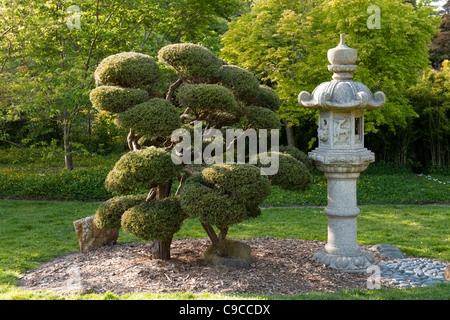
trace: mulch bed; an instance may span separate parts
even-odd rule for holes
[[[293,294],[305,292],[334,292],[341,289],[367,289],[367,284],[370,273],[347,273],[334,270],[316,262],[312,254],[323,248],[326,243],[322,241],[294,239],[281,239],[269,237],[238,239],[252,248],[252,260],[248,269],[212,265],[202,257],[210,243],[209,239],[178,239],[173,241],[171,249],[172,260],[152,260],[151,253],[152,242],[120,243],[103,247],[86,253],[76,252],[59,257],[25,273],[19,280],[19,288],[32,291],[47,290],[66,296],[78,293],[101,293],[110,292],[118,295],[122,294],[144,292],[161,293],[184,292],[204,292],[228,294],[236,293],[259,294]],[[376,252],[370,251],[377,261],[385,261],[390,259]],[[361,249],[368,251],[371,246],[361,245]],[[391,286],[381,283],[383,289]]]

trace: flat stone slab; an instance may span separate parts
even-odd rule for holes
[[[212,245],[208,247],[204,254],[204,258],[212,263],[217,265],[221,265],[231,267],[248,268],[250,263],[251,257],[251,250],[250,246],[244,243],[233,240],[226,240],[226,244],[228,249],[228,256],[224,257],[219,256],[215,251],[215,247]]]
[[[404,256],[404,253],[397,247],[393,245],[385,244],[378,244],[371,247],[371,250],[374,251],[391,258],[400,258]]]
[[[99,229],[94,223],[94,219],[95,215],[93,215],[73,222],[74,226],[79,242],[81,252],[85,252],[96,249],[104,245],[116,244],[119,232],[118,229]]]

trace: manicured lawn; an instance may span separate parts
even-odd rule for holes
[[[26,270],[34,268],[44,261],[78,250],[78,243],[72,221],[93,214],[100,203],[96,202],[67,202],[0,200],[0,299],[55,299],[56,295],[48,294],[43,295],[23,292],[15,288],[16,279]],[[389,206],[363,206],[358,221],[358,242],[362,244],[386,243],[396,245],[407,254],[433,258],[450,262],[450,212],[447,206]],[[231,227],[229,232],[230,238],[238,238],[268,236],[283,238],[293,238],[326,240],[327,234],[326,217],[320,208],[275,208],[265,209],[260,217]],[[289,296],[250,296],[251,299],[425,299],[432,296],[436,299],[447,299],[449,286],[438,286],[431,288],[424,288],[405,290],[346,291],[330,295],[317,293]],[[169,295],[143,294],[119,297],[110,293],[101,296],[91,295],[77,297],[84,299],[219,299],[234,297],[204,294],[200,295],[185,293]],[[207,237],[197,220],[188,220],[175,237],[180,238],[202,238]],[[133,236],[120,232],[119,242],[140,241]]]
[[[0,150],[0,198],[34,199],[39,201],[11,200],[0,200],[0,299],[57,299],[62,298],[49,293],[41,294],[20,291],[15,287],[16,279],[27,270],[35,268],[42,262],[78,250],[78,242],[73,226],[73,221],[94,214],[101,202],[113,196],[104,187],[104,179],[120,156],[79,155],[75,159],[76,170],[64,171],[62,158],[42,159],[40,155],[19,149],[11,149],[7,152]],[[362,173],[357,183],[358,197],[361,213],[358,219],[358,242],[362,244],[386,243],[398,246],[401,250],[410,255],[450,261],[450,182],[449,172],[443,170],[424,175],[415,174],[408,169],[382,163],[375,163]],[[230,227],[229,238],[239,238],[268,236],[282,238],[291,238],[327,240],[327,220],[322,208],[327,203],[327,187],[326,180],[322,173],[314,170],[310,189],[303,192],[293,192],[274,187],[271,194],[262,205],[266,207],[260,217]],[[119,296],[109,293],[99,296],[94,294],[77,296],[73,299],[307,299],[448,299],[449,285],[442,284],[433,287],[396,290],[341,291],[333,294],[311,293],[292,296],[242,296],[182,293],[172,294],[142,294]],[[204,231],[197,220],[188,220],[177,234],[176,238],[206,238]],[[140,240],[120,231],[119,242],[132,242]],[[43,201],[47,199],[58,199],[67,201]],[[448,205],[418,205],[437,203]]]

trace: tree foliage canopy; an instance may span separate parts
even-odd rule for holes
[[[347,44],[358,51],[358,69],[354,74],[354,80],[362,82],[374,91],[384,91],[388,101],[382,109],[368,112],[365,130],[374,132],[379,125],[388,125],[393,131],[397,127],[406,126],[406,119],[416,115],[413,109],[404,96],[407,87],[417,82],[421,71],[429,65],[427,49],[436,30],[439,19],[432,16],[432,8],[426,6],[414,7],[410,4],[400,0],[386,1],[377,0],[369,3],[363,0],[303,1],[276,0],[254,1],[251,11],[232,21],[222,40],[224,46],[221,52],[221,57],[229,62],[251,71],[275,85],[275,89],[283,103],[279,115],[297,124],[310,118],[314,112],[300,107],[297,102],[297,94],[304,90],[311,92],[320,83],[330,80],[331,74],[327,69],[327,50],[336,47],[341,33],[345,33]],[[368,20],[372,14],[367,10],[369,5],[377,6],[381,13],[380,28],[368,28]]]
[[[227,123],[241,129],[230,145],[245,143],[245,133],[251,129],[279,129],[280,122],[275,113],[281,102],[272,89],[262,85],[251,72],[233,65],[227,65],[213,52],[200,45],[184,43],[165,46],[158,53],[158,61],[174,69],[179,78],[170,84],[165,99],[141,95],[144,90],[130,88],[143,88],[159,80],[154,75],[154,62],[150,56],[132,53],[120,53],[104,59],[99,65],[95,73],[98,87],[91,91],[91,98],[98,109],[116,112],[116,125],[129,129],[128,141],[131,151],[122,156],[108,175],[105,183],[108,190],[120,193],[138,192],[142,189],[151,189],[145,200],[132,206],[138,198],[116,197],[99,208],[96,217],[97,225],[117,225],[117,217],[121,215],[121,226],[127,231],[147,240],[156,240],[155,244],[170,243],[173,233],[177,231],[186,216],[199,219],[221,256],[226,254],[225,239],[229,226],[260,215],[260,210],[258,206],[271,192],[270,179],[255,165],[247,163],[217,164],[203,169],[201,173],[193,174],[183,166],[190,163],[175,164],[172,159],[174,144],[179,141],[170,134],[177,129],[188,128],[187,132],[191,134],[200,121],[206,124],[205,130],[200,133],[203,147],[208,128],[221,129]],[[291,160],[288,170],[283,163],[281,173],[277,175],[278,179],[288,179],[287,175],[298,174],[296,186],[302,190],[309,185],[309,173],[301,161],[286,154]],[[192,160],[198,155],[189,142],[187,147],[178,151]],[[177,191],[172,197],[171,188],[174,178],[180,182]],[[220,146],[225,153],[229,150],[222,142]],[[214,231],[212,225],[220,229],[219,237]],[[145,145],[148,140],[153,145]],[[139,102],[148,97],[147,101]]]

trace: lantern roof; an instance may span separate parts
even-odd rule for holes
[[[353,81],[352,73],[356,71],[358,65],[355,65],[357,58],[357,51],[349,47],[345,44],[344,34],[340,34],[340,42],[338,46],[329,50],[327,56],[330,63],[327,69],[333,73],[333,81],[325,82],[316,87],[312,93],[304,91],[300,92],[298,99],[300,105],[309,108],[342,111],[356,109],[376,109],[383,106],[386,99],[384,93],[380,91],[373,94],[363,83]]]

